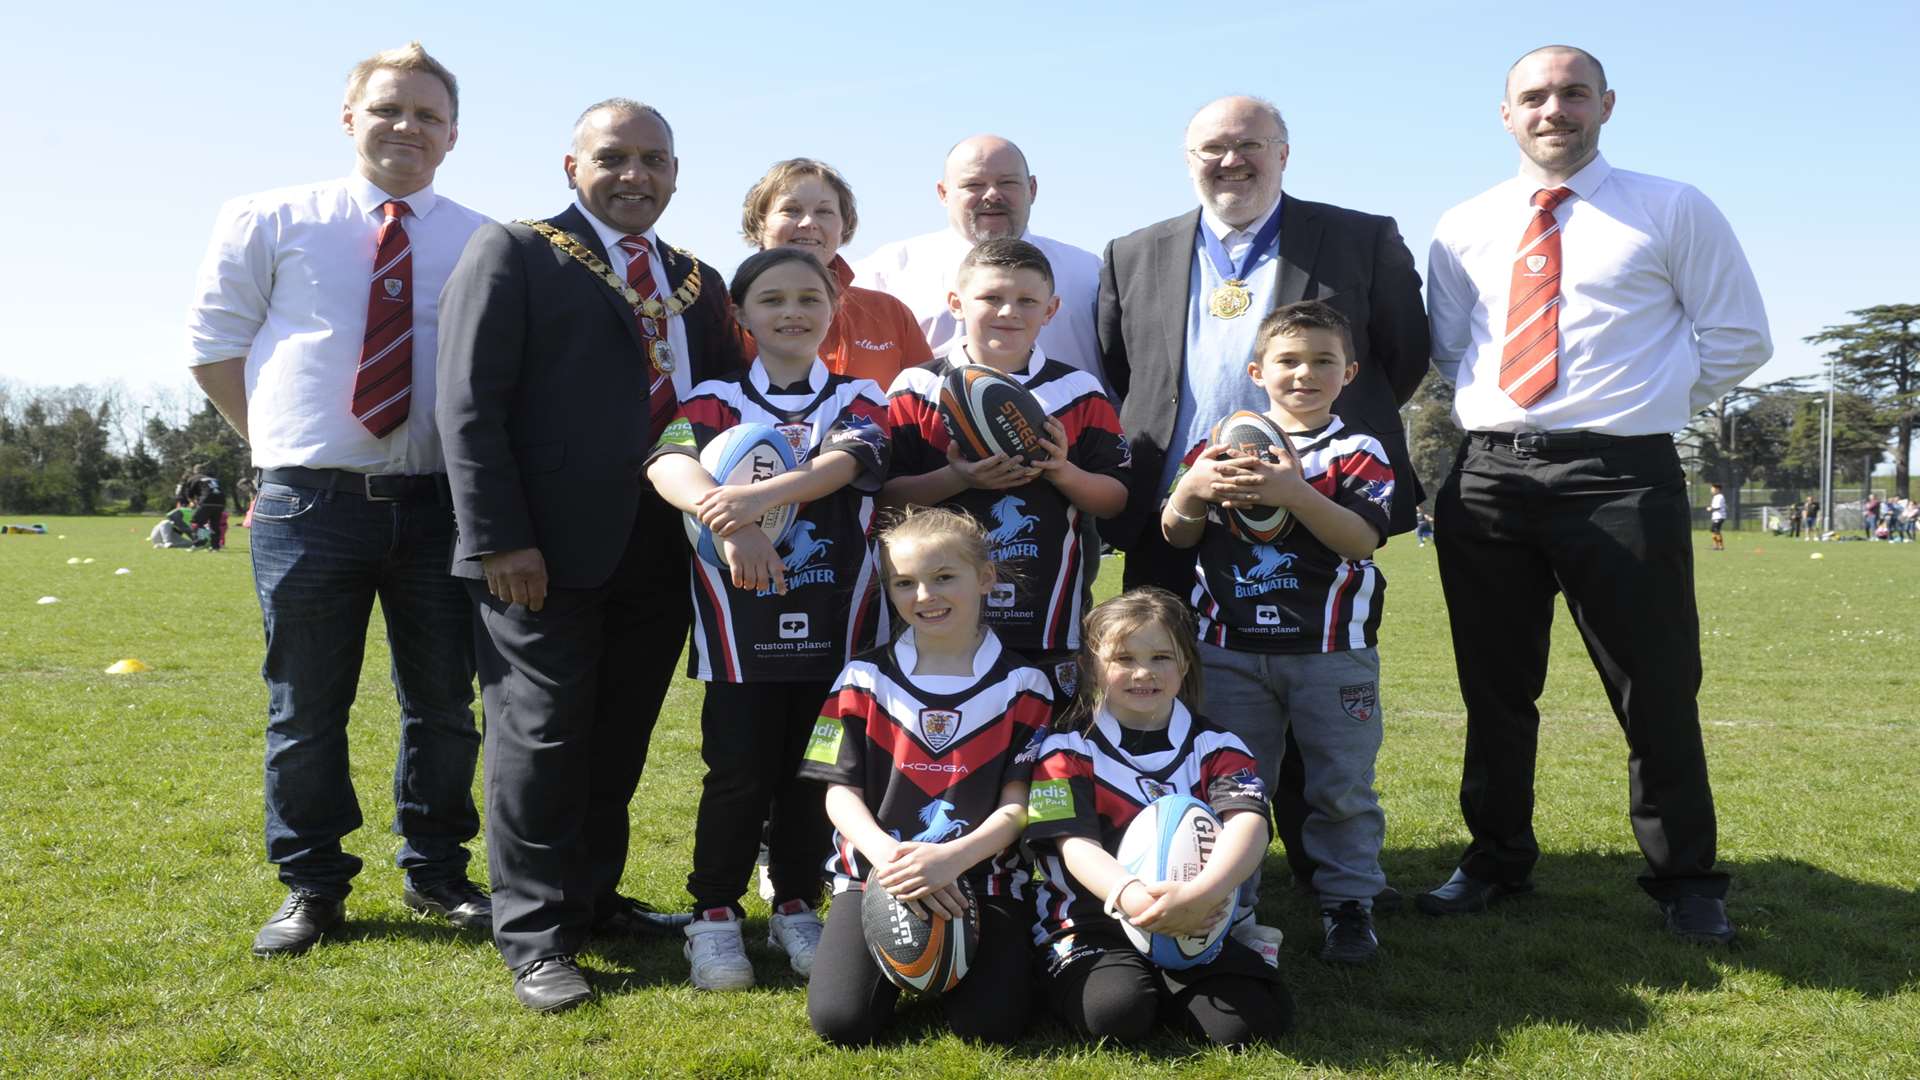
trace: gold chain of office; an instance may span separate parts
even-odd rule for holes
[[[693,268],[681,285],[664,301],[649,297],[643,298],[605,262],[579,242],[574,236],[543,221],[523,220],[517,223],[527,226],[548,240],[553,246],[574,259],[605,282],[624,298],[636,315],[655,319],[679,315],[695,303],[701,293],[702,279],[699,260],[686,251],[675,246],[671,249],[690,259]]]

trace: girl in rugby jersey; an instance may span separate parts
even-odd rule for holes
[[[877,569],[869,537],[875,494],[889,467],[883,396],[875,382],[830,373],[816,355],[834,313],[835,281],[811,255],[794,249],[776,249],[751,256],[737,271],[730,288],[735,311],[759,348],[749,369],[693,386],[648,463],[649,477],[664,498],[715,531],[730,571],[692,559],[693,625],[688,674],[707,682],[701,717],[702,757],[707,767],[699,804],[689,885],[696,917],[686,930],[691,982],[701,989],[738,989],[754,985],[754,974],[743,947],[741,900],[754,868],[764,821],[769,823],[769,874],[774,892],[768,944],[784,950],[795,973],[809,974],[819,939],[820,862],[830,837],[818,785],[798,779],[800,757],[833,679],[852,653],[872,643],[877,605]],[[717,485],[698,462],[697,451],[720,433],[744,422],[771,425],[787,438],[799,465],[788,473],[751,485]],[[791,537],[778,552],[756,523],[768,508],[790,503],[802,504]]]
[[[1265,791],[1245,744],[1197,713],[1199,670],[1192,619],[1182,601],[1160,588],[1141,588],[1100,604],[1087,617],[1079,659],[1081,692],[1069,717],[1075,729],[1051,734],[1043,742],[1031,775],[1026,838],[1041,863],[1033,886],[1042,991],[1060,1019],[1081,1035],[1130,1042],[1146,1038],[1160,1017],[1214,1044],[1237,1046],[1280,1038],[1292,1028],[1293,1003],[1274,966],[1238,938],[1227,936],[1216,959],[1184,970],[1161,969],[1130,943],[1117,920],[1156,934],[1199,934],[1229,916],[1235,893],[1257,868],[1270,838]],[[1203,871],[1189,883],[1143,882],[1113,857],[1128,826],[1145,806],[1169,794],[1189,795],[1209,805],[1225,824]]]
[[[835,828],[831,870],[835,893],[810,979],[807,1010],[816,1033],[837,1044],[871,1043],[888,1024],[899,993],[869,954],[862,926],[861,891],[874,882],[922,914],[950,918],[964,913],[963,878],[979,906],[980,940],[965,979],[940,998],[946,1020],[963,1037],[1003,1043],[1017,1039],[1028,1022],[1031,903],[1023,898],[1025,874],[1009,850],[1025,825],[1027,772],[1052,709],[1047,677],[1007,650],[982,620],[982,602],[996,581],[984,529],[969,516],[952,510],[914,508],[882,535],[884,587],[906,630],[892,643],[857,658],[841,673],[805,752],[801,775],[827,782],[826,810]]]

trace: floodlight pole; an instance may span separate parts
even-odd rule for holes
[[[1828,389],[1823,426],[1821,493],[1822,517],[1828,531],[1836,531],[1833,527],[1832,481],[1834,430],[1834,366],[1833,355],[1830,351],[1827,356]]]

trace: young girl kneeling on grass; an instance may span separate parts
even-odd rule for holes
[[[1196,1037],[1229,1047],[1278,1039],[1292,1028],[1293,1002],[1277,971],[1244,943],[1229,935],[1216,959],[1184,971],[1159,968],[1128,941],[1116,918],[1155,934],[1197,934],[1229,916],[1236,889],[1257,869],[1269,839],[1265,790],[1246,745],[1192,710],[1200,690],[1194,627],[1185,604],[1165,590],[1143,587],[1101,604],[1088,615],[1079,656],[1081,693],[1069,718],[1077,729],[1048,735],[1032,772],[1026,837],[1039,859],[1045,882],[1032,887],[1038,911],[1043,991],[1056,1014],[1080,1035],[1129,1042],[1145,1038],[1162,1016]],[[1225,824],[1203,871],[1189,883],[1147,883],[1129,873],[1114,857],[1126,828],[1151,801],[1172,794],[1189,795],[1209,805]]]
[[[715,530],[730,570],[693,558],[694,624],[688,674],[707,683],[701,718],[701,753],[707,769],[700,798],[688,886],[696,918],[686,929],[691,982],[701,989],[741,989],[756,981],[743,945],[741,900],[755,865],[764,820],[771,822],[769,871],[774,890],[768,945],[785,950],[792,971],[808,975],[822,930],[814,905],[818,904],[829,834],[818,786],[797,777],[800,759],[832,680],[851,654],[871,645],[877,608],[877,570],[869,537],[875,495],[889,468],[883,399],[875,382],[830,373],[816,354],[834,313],[835,281],[809,253],[777,248],[749,257],[736,272],[730,291],[738,317],[759,346],[749,369],[693,387],[649,462],[649,475],[663,498]],[[717,485],[694,455],[720,433],[744,422],[770,425],[785,435],[799,465],[788,473],[751,485]],[[757,523],[768,508],[789,503],[802,504],[787,551],[778,552]]]
[[[893,643],[857,658],[842,672],[805,752],[801,775],[827,781],[826,810],[837,832],[828,868],[834,876],[832,903],[809,984],[808,1013],[815,1032],[835,1043],[854,1045],[872,1042],[889,1022],[899,993],[869,954],[862,926],[862,890],[876,882],[910,907],[935,917],[955,917],[965,910],[957,881],[966,878],[979,905],[980,939],[966,977],[940,999],[949,1026],[964,1037],[1004,1043],[1018,1038],[1029,1020],[1031,903],[1022,897],[1026,876],[1011,848],[1024,826],[1031,755],[1052,712],[1047,677],[1007,650],[981,620],[982,600],[996,582],[983,528],[965,513],[915,507],[882,535],[883,582],[905,630]]]

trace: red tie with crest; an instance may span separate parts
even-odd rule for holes
[[[407,203],[391,199],[381,206],[385,219],[379,231],[369,293],[368,314],[361,358],[354,385],[351,406],[354,416],[376,437],[385,437],[408,418],[412,385],[413,291],[409,237],[401,220],[411,211]]]
[[[1556,385],[1558,373],[1561,254],[1561,231],[1552,213],[1556,207],[1574,193],[1566,187],[1537,190],[1531,201],[1535,208],[1515,256],[1510,287],[1508,315],[1498,385],[1521,408],[1531,407]]]
[[[657,440],[674,415],[678,404],[669,370],[663,370],[656,353],[656,349],[667,349],[667,325],[665,320],[638,314],[637,319],[644,345],[643,356],[652,379],[649,391],[650,445]],[[626,280],[629,286],[644,300],[656,298],[656,286],[652,271],[648,240],[639,235],[626,235],[617,244],[627,256]]]

